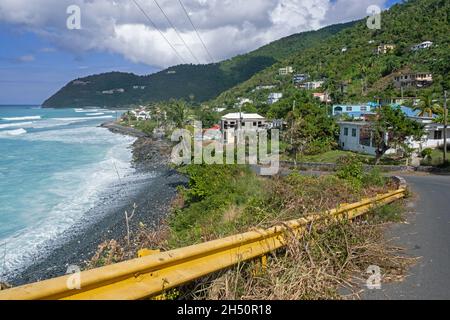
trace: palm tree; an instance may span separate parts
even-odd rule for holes
[[[420,98],[420,102],[417,105],[413,107],[414,111],[419,111],[419,117],[423,117],[427,116],[431,118],[432,118],[434,114],[438,114],[441,112],[442,108],[437,102],[436,104],[434,99],[433,101],[433,96],[431,92],[426,92],[425,94],[424,92]]]
[[[168,114],[170,118],[176,126],[178,128],[183,128],[185,125],[188,119],[189,111],[186,102],[183,100],[175,100],[170,103],[169,111],[168,109]]]

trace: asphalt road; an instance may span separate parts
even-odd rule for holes
[[[422,300],[439,299],[450,299],[450,176],[426,175],[428,176],[404,176],[415,195],[408,205],[409,211],[406,223],[393,226],[388,231],[387,237],[392,238],[394,243],[406,248],[408,255],[421,258],[415,266],[410,269],[409,275],[406,280],[400,283],[384,284],[381,290],[375,290],[365,291],[365,299],[382,299],[405,300],[418,299]]]

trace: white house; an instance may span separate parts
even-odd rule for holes
[[[297,86],[300,88],[308,90],[314,90],[319,88],[323,86],[324,82],[325,81],[309,81],[311,82],[306,82],[299,85]]]
[[[382,44],[378,46],[377,50],[377,54],[379,55],[386,54],[394,50],[395,50],[396,46],[391,44]]]
[[[337,122],[340,128],[339,145],[342,150],[352,151],[372,155],[376,155],[376,146],[374,142],[373,135],[370,122],[364,122]]]
[[[332,101],[330,96],[326,93],[315,93],[313,94],[314,98],[320,99],[319,100],[320,102],[325,103],[331,103]]]
[[[434,42],[428,41],[424,41],[426,42],[423,42],[412,47],[411,49],[412,51],[416,51],[424,49],[428,49],[428,48],[432,47],[433,43]]]
[[[279,101],[283,96],[283,94],[281,93],[270,93],[268,99],[268,104],[270,104],[270,105],[275,103]]]
[[[245,105],[246,104],[253,104],[253,100],[246,98],[238,98],[238,101],[236,105],[234,106],[239,107],[241,107]]]
[[[275,88],[277,86],[273,85],[258,85],[260,86],[256,86],[252,91],[253,92],[261,90],[270,90]]]
[[[236,130],[240,130],[239,129],[248,131],[255,130],[255,131],[264,130],[266,127],[266,119],[262,116],[258,114],[244,113],[230,113],[223,116],[221,120],[221,129],[223,134],[224,144],[232,144],[235,142]]]
[[[114,89],[102,91],[102,94],[106,94],[111,95],[117,93],[124,93],[125,91],[125,89],[121,88],[117,88],[119,89]]]
[[[143,121],[151,119],[151,113],[143,109],[138,109],[136,110],[132,110],[131,113],[135,116],[137,120],[143,120]]]
[[[279,74],[280,76],[284,76],[290,74],[292,74],[294,71],[292,66],[286,66],[288,67],[280,68],[279,70]]]
[[[404,87],[412,87],[410,86],[423,87],[429,85],[433,83],[433,75],[432,73],[424,72],[421,72],[417,73],[411,73],[399,75],[394,78],[394,83],[395,87],[399,88]]]
[[[228,108],[218,107],[214,109],[215,112],[220,113],[221,113],[227,109]]]
[[[373,123],[364,121],[344,122],[337,122],[340,128],[339,145],[341,149],[374,155],[376,154],[376,146],[373,140],[373,134],[372,129]],[[436,148],[444,145],[443,134],[444,126],[433,122],[434,118],[432,117],[419,117],[417,112],[408,107],[398,106],[407,117],[425,125],[425,134],[419,142],[411,138],[406,141],[411,148],[418,150],[422,150],[426,148]],[[450,127],[447,130],[448,144],[450,141]],[[388,150],[387,154],[391,154],[397,151],[392,149]],[[384,139],[388,140],[388,134]]]

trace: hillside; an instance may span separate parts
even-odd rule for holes
[[[278,68],[291,65],[296,73],[308,73],[311,80],[325,80],[324,85],[318,91],[328,91],[335,102],[362,102],[379,97],[401,96],[401,92],[393,86],[394,76],[407,72],[433,72],[433,84],[429,89],[437,93],[442,93],[442,86],[450,87],[449,73],[450,65],[450,0],[411,0],[402,4],[395,5],[390,9],[382,13],[382,28],[378,30],[369,30],[364,19],[330,38],[295,54],[255,75],[250,79],[223,93],[216,99],[211,102],[215,105],[231,105],[237,101],[238,97],[252,98],[257,106],[265,104],[269,90],[254,91],[257,85],[275,85],[274,91],[282,92],[287,96],[296,90],[292,82],[292,76],[278,76]],[[412,52],[411,47],[424,41],[431,41],[435,44],[430,48]],[[376,50],[380,44],[394,44],[395,49],[385,54],[377,54]],[[412,87],[404,90],[404,96],[418,96],[423,89]]]
[[[238,56],[218,63],[205,65],[181,65],[172,67],[157,73],[145,76],[139,76],[128,73],[113,72],[90,76],[72,81],[43,103],[44,107],[68,107],[101,106],[111,107],[122,106],[167,100],[174,98],[192,99],[197,102],[203,102],[217,97],[220,93],[233,87],[247,80],[257,73],[297,52],[300,52],[318,43],[325,41],[344,29],[353,26],[354,22],[330,26],[317,31],[313,31],[296,34],[276,41],[250,53]]]

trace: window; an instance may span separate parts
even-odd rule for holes
[[[366,106],[362,106],[361,108],[361,112],[366,112],[367,111],[367,107]]]
[[[349,129],[348,128],[344,128],[344,135],[347,136],[349,135]]]
[[[369,127],[364,127],[360,129],[360,136],[359,143],[360,145],[370,147],[371,145],[371,131]]]
[[[256,127],[257,126],[257,122],[253,122],[253,126]]]
[[[435,131],[434,134],[434,140],[439,140],[443,139],[442,131]]]
[[[352,137],[356,137],[357,135],[357,129],[355,128],[353,129],[352,130]]]
[[[346,111],[348,112],[352,112],[353,108],[351,107],[346,107]]]

